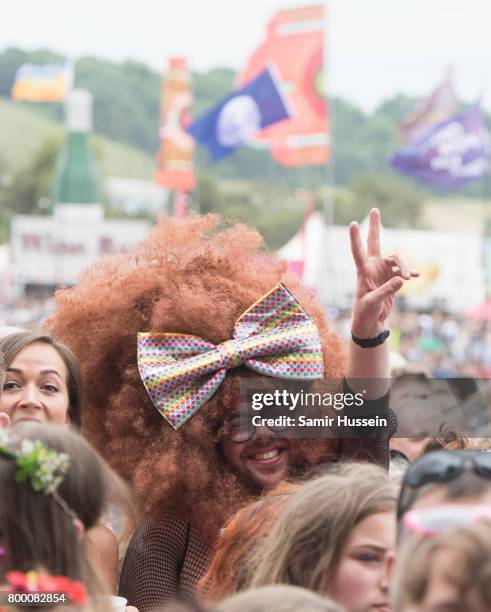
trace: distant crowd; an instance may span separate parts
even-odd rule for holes
[[[442,378],[463,376],[478,377],[491,377],[491,321],[468,318],[461,315],[443,313],[439,310],[419,312],[395,308],[392,313],[390,327],[391,335],[389,340],[395,367],[400,367],[404,360],[410,364],[417,364],[427,371],[428,376]],[[349,339],[351,312],[332,309],[330,313],[330,321],[344,338]]]
[[[396,306],[392,312],[390,325],[391,335],[389,341],[396,367],[400,365],[400,356],[408,363],[415,363],[425,368],[429,376],[440,378],[460,376],[483,377],[491,377],[491,321],[466,317],[462,315],[445,313],[437,309],[419,312],[414,310],[402,309]],[[53,311],[54,305],[53,298],[47,297],[25,295],[13,300],[0,300],[0,325],[27,326],[40,322]],[[348,341],[350,331],[351,311],[328,308],[329,323]]]

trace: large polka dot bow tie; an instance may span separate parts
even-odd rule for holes
[[[138,334],[138,364],[141,378],[153,403],[174,429],[179,429],[217,390],[225,378],[227,370],[242,365],[263,375],[285,379],[314,379],[323,377],[322,347],[318,331],[313,321],[286,287],[280,283],[251,306],[238,318],[233,328],[232,339],[216,345],[199,337],[180,333],[158,333],[146,332]]]

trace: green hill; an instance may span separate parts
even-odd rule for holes
[[[329,184],[350,188],[365,175],[382,175],[391,179],[396,175],[387,162],[390,156],[401,147],[396,133],[398,124],[405,113],[414,106],[417,101],[400,94],[382,103],[373,113],[366,113],[347,101],[334,97],[329,99],[333,159],[328,168],[314,167],[284,168],[273,160],[267,151],[242,147],[219,163],[212,163],[203,147],[198,145],[195,157],[197,171],[219,181],[242,181],[316,189]],[[159,144],[158,135],[161,89],[161,75],[144,64],[134,61],[113,62],[100,58],[84,56],[77,59],[75,69],[75,85],[91,92],[94,97],[94,132],[110,140],[140,151],[151,159],[141,163],[141,158],[125,161],[127,149],[120,149],[121,155],[113,149],[103,156],[104,172],[129,176],[151,176],[153,160]],[[194,98],[193,111],[195,116],[199,116],[230,91],[235,79],[235,72],[223,66],[202,73],[192,72],[191,83]],[[0,99],[8,100],[17,68],[27,62],[37,64],[62,60],[62,55],[50,49],[24,50],[11,47],[0,51]],[[18,129],[19,123],[6,126],[2,115],[3,103],[0,107],[0,165],[4,156],[23,160],[32,149],[24,148],[24,140],[30,136],[27,122]],[[61,104],[32,104],[25,103],[15,106],[40,117],[61,122],[62,112]],[[475,198],[491,197],[491,174],[464,189],[463,194]],[[13,145],[2,136],[8,129],[13,138]],[[452,197],[452,194],[431,190],[438,197]],[[486,122],[491,130],[491,116],[486,115]],[[432,84],[428,84],[428,94]]]
[[[32,109],[4,98],[0,97],[0,161],[6,173],[15,173],[27,165],[38,150],[49,141],[57,141],[61,143],[64,134],[64,130],[61,124],[40,114],[33,113]],[[95,135],[92,139],[95,153],[99,161],[103,175],[145,179],[151,179],[154,171],[154,160],[147,154],[141,150],[137,150],[123,143],[115,142],[107,138]]]

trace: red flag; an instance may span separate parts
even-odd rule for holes
[[[162,89],[161,114],[161,127],[159,132],[161,145],[158,157],[158,166],[155,178],[156,182],[169,189],[183,191],[193,191],[195,184],[195,179],[193,161],[194,143],[193,138],[184,130],[192,121],[191,111],[192,99],[190,87],[190,80],[185,58],[175,58],[169,60],[169,70],[163,80]]]
[[[265,42],[254,52],[239,79],[239,86],[249,82],[263,70],[269,62],[274,64],[278,71],[283,90],[286,95],[293,110],[293,119],[265,128],[257,136],[257,141],[270,144],[272,157],[281,164],[286,166],[323,165],[329,160],[330,150],[328,139],[328,117],[325,96],[323,89],[324,21],[324,6],[312,6],[278,12],[269,23]]]

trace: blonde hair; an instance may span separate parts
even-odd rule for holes
[[[491,607],[491,521],[481,521],[470,525],[450,530],[434,536],[422,538],[414,536],[403,547],[394,571],[391,590],[393,603],[393,612],[402,612],[409,605],[419,605],[424,599],[430,585],[434,555],[442,550],[447,554],[454,552],[456,560],[445,572],[445,576],[455,587],[459,595],[459,609],[471,609],[467,598],[473,590],[486,607]]]
[[[214,612],[269,612],[273,610],[277,612],[342,612],[342,608],[325,596],[321,596],[306,589],[287,585],[276,585],[274,586],[267,586],[249,590],[226,599],[214,608]]]
[[[282,583],[301,586],[317,592],[326,592],[332,580],[344,547],[353,528],[367,517],[379,512],[395,510],[396,499],[394,486],[384,470],[374,465],[357,463],[345,463],[334,466],[328,473],[305,484],[300,491],[289,499],[277,522],[264,542],[258,549],[256,561],[257,567],[251,581],[251,587]]]

